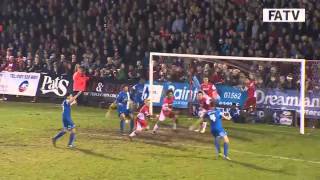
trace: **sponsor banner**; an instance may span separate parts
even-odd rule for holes
[[[264,122],[268,123],[284,125],[291,126],[295,125],[297,118],[297,114],[295,110],[290,110],[272,109],[266,109],[258,108],[256,112],[257,114],[258,119],[262,120]]]
[[[294,111],[282,110],[277,110],[279,111],[275,111],[274,117],[274,121],[279,124],[284,125],[292,126],[294,121],[294,115],[295,115]]]
[[[90,97],[88,100],[89,101],[98,103],[103,101],[109,103],[114,102],[123,85],[128,85],[130,86],[134,84],[133,82],[125,82],[117,81],[105,80],[97,78],[93,79],[90,79],[87,89],[87,92],[84,92],[84,95]]]
[[[156,100],[154,104],[156,106],[161,106],[162,104],[163,98],[165,97],[165,93],[168,89],[172,89],[174,91],[174,95],[175,99],[173,106],[177,108],[188,108],[188,102],[194,102],[196,98],[196,94],[199,90],[198,88],[194,87],[193,86],[191,90],[189,83],[173,83],[167,82],[160,84],[156,82],[155,83],[154,88],[152,93],[153,95],[152,97]],[[231,106],[233,102],[234,104],[235,102],[237,106],[243,106],[247,98],[247,92],[242,90],[239,88],[229,86],[221,85],[217,85],[216,87],[220,96],[219,105],[224,106]],[[146,86],[150,86],[147,83]],[[159,96],[160,98],[161,96],[160,101],[159,100]]]
[[[0,94],[18,95],[23,96],[35,96],[37,91],[38,83],[39,83],[40,75],[39,73],[35,73],[15,72],[1,72],[0,75]]]
[[[222,85],[217,85],[216,87],[220,96],[219,105],[224,106],[230,106],[234,103],[239,107],[243,107],[244,103],[245,104],[247,97],[247,92],[242,90],[242,89],[230,86]]]
[[[301,103],[300,100],[300,95],[298,91],[294,90],[287,90],[265,89],[259,89],[256,91],[257,97],[257,107],[260,108],[280,109],[285,110],[294,110],[299,112]],[[318,92],[312,92],[314,93],[310,93],[306,94],[305,103],[305,111],[306,117],[311,118],[319,118],[320,116],[320,93]]]
[[[156,100],[153,105],[156,106],[161,106],[167,90],[171,89],[175,92],[173,93],[175,100],[173,106],[173,107],[178,108],[188,108],[188,102],[192,101],[192,102],[196,99],[196,94],[199,89],[195,88],[194,87],[191,91],[188,83],[176,83],[166,82],[162,83],[154,82],[154,86],[152,94],[152,98]],[[148,87],[149,87],[149,84],[144,85]]]
[[[57,76],[52,76],[47,74],[43,74],[41,75],[41,79],[40,81],[37,95],[41,97],[48,97],[63,98],[68,92],[71,93],[72,93],[72,81],[71,77],[65,75]]]
[[[298,91],[292,90],[281,90],[259,89],[256,91],[257,97],[257,107],[260,108],[287,110],[299,111],[299,95]],[[193,102],[199,89],[196,88],[190,89],[189,83],[176,83],[166,82],[164,83],[154,82],[154,87],[151,93],[153,98],[154,106],[161,106],[165,93],[168,89],[172,89],[174,92],[175,101],[173,105],[176,108],[188,108],[188,103]],[[89,82],[88,92],[84,93],[84,95],[89,96],[89,101],[103,102],[113,102],[116,98],[117,94],[120,92],[123,85],[128,85],[128,82],[111,81],[94,79]],[[243,106],[247,98],[247,93],[239,88],[223,85],[216,85],[217,89],[221,99],[220,98],[219,105],[222,106],[229,106],[235,103],[239,107]],[[311,94],[308,94],[305,101],[306,107],[306,113],[307,117],[320,117],[320,93],[315,93]],[[145,83],[145,89],[149,89],[149,84]],[[135,84],[133,81],[129,85]]]

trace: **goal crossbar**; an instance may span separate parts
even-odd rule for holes
[[[149,86],[150,109],[150,113],[153,114],[153,104],[152,100],[153,90],[153,57],[156,56],[177,57],[184,58],[205,59],[212,59],[227,60],[248,61],[254,61],[275,62],[287,62],[300,63],[300,70],[301,74],[300,79],[300,128],[300,134],[304,134],[304,130],[305,102],[305,71],[306,61],[305,59],[301,59],[279,58],[272,58],[252,57],[248,57],[226,56],[207,55],[187,54],[165,53],[154,52],[150,52],[149,61]]]

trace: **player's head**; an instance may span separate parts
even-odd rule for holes
[[[139,81],[140,84],[144,84],[145,83],[145,79],[141,78]]]
[[[172,97],[173,95],[173,91],[174,90],[171,89],[167,90],[166,95],[168,97]]]
[[[85,71],[85,67],[83,66],[78,66],[78,69],[77,70],[82,73],[86,72]]]
[[[249,80],[254,80],[255,78],[255,74],[253,73],[249,73]]]
[[[200,99],[204,98],[203,97],[203,92],[201,91],[200,90],[197,94],[197,98]]]
[[[65,96],[65,99],[68,100],[72,97],[72,93],[67,92]]]
[[[203,83],[208,83],[209,82],[209,78],[208,77],[204,77],[203,79]]]
[[[128,92],[129,90],[129,86],[128,85],[124,85],[122,88],[124,92]]]
[[[231,105],[232,108],[236,108],[236,103],[232,103],[232,107]]]
[[[245,80],[245,85],[249,85],[250,83],[250,81],[247,77]]]
[[[217,107],[218,101],[214,99],[211,99],[210,102],[210,107],[213,108]]]

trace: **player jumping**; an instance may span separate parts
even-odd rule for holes
[[[71,115],[71,106],[75,104],[76,104],[76,100],[81,93],[81,91],[74,96],[71,95],[66,98],[63,102],[62,105],[63,111],[62,116],[63,128],[56,136],[52,138],[52,142],[55,147],[56,147],[56,141],[59,139],[69,131],[70,132],[70,136],[68,146],[69,147],[71,148],[74,147],[75,135],[76,131],[75,126],[72,120]]]
[[[155,134],[159,127],[158,123],[159,123],[160,120],[161,122],[165,120],[167,116],[173,120],[173,130],[176,130],[177,126],[177,119],[175,113],[173,111],[173,105],[174,99],[173,94],[173,90],[169,89],[166,93],[166,97],[164,98],[162,108],[159,116],[157,121],[154,126],[153,130],[153,134]]]
[[[150,114],[149,113],[149,108],[150,102],[147,98],[144,102],[144,104],[141,108],[136,118],[135,123],[135,129],[129,136],[129,137],[132,141],[132,138],[138,134],[142,131],[149,128],[148,127],[147,118],[149,118]]]
[[[205,96],[204,95],[202,91],[199,91],[197,95],[197,105],[196,109],[197,115],[199,118],[199,120],[192,125],[192,126],[188,129],[192,131],[192,130],[196,129],[195,132],[205,133],[206,128],[207,124],[205,117],[207,113],[207,112],[210,108],[210,98],[209,98]]]
[[[144,79],[140,79],[139,83],[138,83],[132,87],[132,91],[134,103],[135,103],[137,111],[144,103],[145,95],[145,81]]]
[[[225,159],[227,160],[231,160],[228,155],[229,144],[229,140],[227,134],[222,125],[222,118],[229,120],[230,120],[230,116],[227,116],[222,112],[216,108],[215,107],[215,101],[212,101],[211,103],[211,107],[212,107],[207,113],[208,117],[210,120],[211,132],[214,137],[214,144],[216,149],[217,155],[217,156],[221,156]],[[220,146],[220,139],[223,138],[224,142],[224,152],[223,156],[221,153]]]
[[[133,115],[130,109],[130,104],[131,102],[129,93],[129,89],[128,85],[124,85],[123,89],[118,95],[116,99],[117,107],[118,114],[120,118],[120,132],[123,136],[125,125],[126,117],[130,118],[130,134],[133,130],[134,126]]]
[[[201,85],[201,89],[204,93],[205,96],[207,96],[212,99],[217,100],[220,98],[220,97],[214,84],[210,83],[208,77],[204,77],[203,79],[203,83]]]
[[[244,109],[249,110],[251,106],[254,112],[256,109],[256,85],[255,85],[256,83],[253,77],[255,76],[252,74],[250,74],[250,77],[252,78],[246,79],[245,83],[246,85],[245,90],[246,90],[248,95],[247,99],[244,104]]]
[[[209,82],[208,76],[203,78],[203,83],[201,85],[201,89],[203,93],[203,96],[209,100],[219,101],[220,97],[217,90],[215,85]],[[201,133],[205,133],[206,128],[207,124],[206,120],[203,117],[201,121],[200,120],[201,126],[199,127],[203,129],[201,129],[196,130],[199,131]]]

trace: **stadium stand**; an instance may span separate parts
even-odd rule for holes
[[[0,54],[1,70],[14,71],[41,72],[59,75],[64,74],[71,75],[77,63],[84,66],[90,76],[115,80],[138,79],[147,75],[148,52],[152,51],[197,54],[293,58],[320,59],[320,4],[314,0],[306,1],[300,0],[260,1],[265,4],[243,0],[190,0],[186,1],[172,0],[165,0],[160,2],[156,0],[109,0],[10,0],[1,2],[0,21]],[[216,83],[226,83],[232,85],[242,85],[244,77],[250,76],[249,71],[259,72],[257,77],[258,87],[297,88],[299,82],[295,74],[289,73],[296,71],[294,66],[289,64],[263,63],[265,64],[237,62],[231,66],[223,62],[199,63],[192,69],[200,76],[210,76],[212,81]],[[266,24],[261,22],[262,5],[266,7],[301,7],[306,8],[308,16],[305,24]],[[187,79],[186,67],[177,59],[170,65],[161,63],[161,58],[156,65],[155,76],[157,80],[162,81],[174,79],[183,81]],[[307,86],[312,89],[320,87],[313,84],[314,72],[309,70]],[[318,63],[311,63],[307,68],[311,69]],[[287,71],[283,71],[282,66],[286,66]]]

